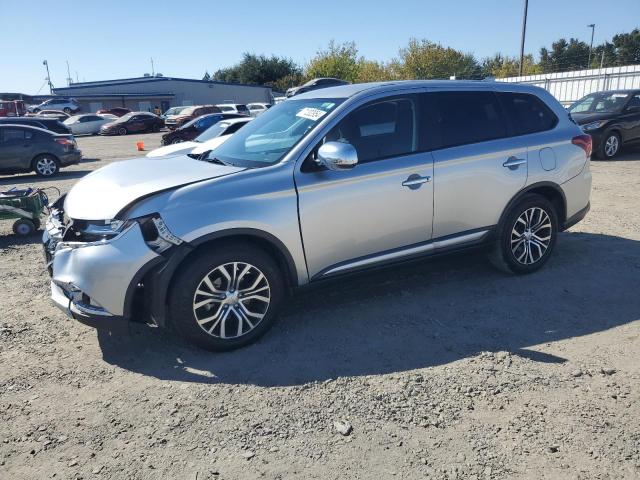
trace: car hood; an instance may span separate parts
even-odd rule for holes
[[[75,184],[66,197],[64,207],[66,215],[70,218],[88,220],[113,220],[119,212],[136,200],[155,193],[179,187],[188,184],[229,175],[244,170],[243,168],[214,164],[195,160],[185,155],[160,158],[141,158],[116,162],[88,174]]]
[[[579,125],[584,125],[595,121],[604,120],[609,120],[614,118],[619,114],[615,113],[572,113],[571,116]]]
[[[202,144],[196,142],[188,141],[175,144],[172,144],[155,149],[147,153],[146,157],[161,157],[165,156],[181,154],[185,154],[191,152],[195,148],[196,148]]]
[[[232,136],[231,134],[226,134],[228,135],[223,135],[201,143],[197,143],[197,146],[193,149],[191,153],[196,154],[201,154],[213,150],[222,144]]]

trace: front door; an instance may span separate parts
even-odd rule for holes
[[[295,181],[298,190],[300,223],[308,270],[311,278],[345,271],[404,256],[418,251],[431,239],[433,194],[433,160],[430,152],[420,152],[419,137],[419,102],[415,94],[377,100],[363,106],[348,115],[333,128],[323,141],[338,141],[353,144],[358,154],[358,165],[347,171],[331,171],[317,167],[312,154],[296,173]]]

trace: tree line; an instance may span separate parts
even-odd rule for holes
[[[298,85],[311,78],[332,77],[343,79],[354,83],[403,79],[447,79],[453,76],[459,79],[482,79],[488,77],[502,78],[519,75],[519,58],[498,54],[479,60],[472,54],[426,40],[411,39],[406,46],[400,49],[397,56],[388,62],[372,60],[361,56],[354,42],[338,43],[332,40],[325,49],[319,50],[306,66],[302,67],[289,58],[244,53],[240,62],[230,67],[217,70],[211,76],[207,71],[202,79],[239,83],[270,85],[274,90],[283,92],[289,87]],[[590,53],[589,44],[574,38],[562,38],[552,43],[550,48],[541,47],[537,61],[532,54],[525,55],[523,63],[523,74],[527,75],[623,65],[640,64],[640,29],[636,28],[630,32],[616,35],[609,41],[594,46]]]

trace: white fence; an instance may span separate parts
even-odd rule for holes
[[[547,90],[563,104],[567,105],[590,93],[600,91],[622,89],[640,89],[640,65],[625,66],[554,73],[503,78],[495,81],[523,83],[539,86]]]

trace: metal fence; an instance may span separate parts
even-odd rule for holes
[[[518,83],[524,83],[538,86],[547,90],[564,105],[568,105],[590,93],[600,91],[622,89],[640,89],[640,65],[625,66],[604,68],[524,76],[496,79],[496,81]]]

